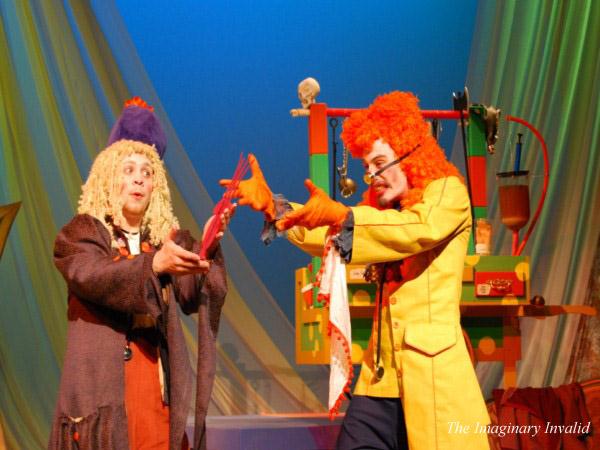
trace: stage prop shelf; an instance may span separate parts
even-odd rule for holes
[[[432,122],[432,130],[438,130],[439,120],[458,120],[462,125],[467,172],[466,177],[471,198],[474,229],[480,230],[472,234],[464,269],[460,309],[466,337],[470,342],[474,361],[501,361],[504,366],[504,384],[505,388],[517,386],[517,363],[521,358],[520,319],[525,318],[539,319],[568,313],[596,315],[595,309],[587,306],[565,305],[546,305],[544,299],[530,292],[530,264],[528,256],[521,254],[534,228],[542,208],[548,183],[549,167],[546,145],[539,131],[523,119],[507,115],[504,120],[518,123],[539,141],[544,159],[544,181],[540,198],[533,219],[529,217],[529,188],[527,182],[527,172],[520,167],[523,133],[519,135],[512,172],[498,173],[497,178],[501,207],[501,221],[513,232],[512,255],[490,255],[489,228],[487,204],[488,184],[486,177],[486,159],[494,155],[501,110],[491,107],[468,103],[468,95],[454,94],[455,110],[424,110],[423,116]],[[317,301],[317,293],[312,283],[320,266],[320,258],[313,258],[307,267],[296,269],[295,286],[296,359],[298,364],[329,364],[329,339],[327,335],[328,307]],[[326,103],[317,103],[314,95],[309,101],[304,100],[302,109],[291,110],[292,116],[308,118],[309,175],[313,182],[334,197],[337,157],[334,153],[330,162],[329,135],[328,125],[333,131],[333,146],[336,151],[336,129],[338,122],[352,113],[353,109],[330,108]],[[376,285],[366,282],[363,277],[365,267],[348,265],[346,269],[352,328],[352,361],[359,365],[369,340],[375,307]],[[529,227],[519,242],[520,230],[529,222]],[[340,174],[347,176],[345,164]]]

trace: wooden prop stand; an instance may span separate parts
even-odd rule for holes
[[[474,254],[474,244],[471,238],[463,279],[463,286],[460,306],[463,325],[473,346],[475,361],[501,361],[504,368],[504,388],[515,387],[517,383],[517,363],[521,358],[521,346],[520,319],[525,317],[542,319],[546,317],[570,313],[596,315],[596,309],[586,306],[564,305],[531,305],[529,257],[519,255],[526,241],[522,242],[517,253],[512,256],[480,256]],[[311,266],[296,270],[296,359],[298,364],[329,364],[329,339],[327,335],[328,308],[316,302],[317,295],[311,283],[320,266],[320,258],[313,258]],[[468,111],[463,111],[463,118],[468,119],[466,128],[467,150],[466,166],[468,171],[474,220],[487,217],[487,198],[486,161],[489,146],[486,119],[486,107],[482,105],[470,105]],[[347,117],[358,109],[338,108],[328,108],[325,103],[313,103],[308,109],[292,110],[292,116],[308,116],[309,172],[312,182],[330,194],[328,135],[327,120],[331,117]],[[348,292],[353,332],[352,357],[354,363],[359,364],[368,342],[374,310],[375,287],[362,279],[363,267],[349,265],[347,269]],[[423,117],[427,119],[441,119],[460,120],[460,111],[438,110],[423,110]],[[482,289],[483,285],[509,279],[514,283],[512,290],[494,292],[494,289]],[[542,143],[543,139],[532,126],[521,119],[507,115],[507,120],[521,123],[529,128]],[[544,144],[545,177],[549,172],[546,149]],[[527,238],[533,229],[531,225],[527,232]],[[546,177],[543,188],[545,194],[547,183]],[[517,285],[521,286],[518,291],[513,288]]]

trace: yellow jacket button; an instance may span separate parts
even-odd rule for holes
[[[391,305],[395,305],[397,302],[397,301],[395,297],[391,297],[390,299],[390,303]]]

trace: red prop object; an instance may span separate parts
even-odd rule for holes
[[[231,182],[228,186],[221,199],[215,206],[213,210],[214,219],[211,222],[204,236],[199,254],[202,260],[206,260],[208,250],[212,245],[221,226],[220,217],[224,211],[232,206],[231,197],[232,199],[232,194],[237,188],[239,183],[249,169],[249,165],[247,160],[241,153],[237,166],[231,179]]]
[[[476,297],[516,297],[525,295],[525,284],[523,280],[520,280],[515,272],[476,272],[474,279]]]
[[[427,119],[435,118],[442,119],[460,119],[460,111],[450,110],[421,110],[423,117]],[[327,108],[326,113],[327,117],[346,117],[350,116],[353,112],[358,111],[358,109],[352,108]],[[465,119],[469,117],[469,112],[466,110],[462,112]],[[312,114],[313,106],[311,106],[311,116]]]
[[[471,202],[474,207],[487,207],[487,194],[486,171],[486,156],[468,156],[468,166],[470,175],[471,189]]]

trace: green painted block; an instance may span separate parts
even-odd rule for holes
[[[372,319],[362,318],[358,318],[356,319],[351,319],[352,335],[352,342],[359,345],[364,351],[368,346],[369,339],[371,334],[372,323]]]
[[[463,282],[462,287],[462,291],[461,300],[464,301],[473,301],[477,300],[476,296],[475,295],[475,287],[473,282]]]
[[[493,339],[497,348],[502,348],[503,344],[503,329],[502,318],[494,317],[461,317],[461,325],[467,332],[474,348],[477,348],[481,339],[485,337],[489,337]]]
[[[309,175],[311,180],[314,184],[322,189],[330,196],[330,182],[329,159],[327,154],[314,154],[309,156]]]
[[[475,245],[473,232],[471,232],[469,239],[467,251],[468,256],[469,255],[474,255],[475,253]]]
[[[303,323],[301,330],[301,351],[311,351],[322,350],[324,347],[324,337],[320,330],[321,324],[320,322],[311,322],[307,323]]]
[[[486,218],[487,220],[487,207],[484,207],[480,206],[478,207],[474,207],[473,210],[475,218],[475,220],[481,218]]]
[[[527,263],[528,265],[529,257],[527,256],[481,256],[475,264],[474,267],[476,271],[484,271],[488,272],[503,271],[511,271],[515,270],[516,266],[521,263]]]
[[[377,288],[376,284],[372,283],[363,283],[359,284],[349,283],[348,286],[348,299],[350,305],[357,304],[363,304],[362,300],[367,297],[364,296],[365,292],[368,296],[370,304],[374,304],[376,299],[376,294]]]
[[[482,105],[472,105],[469,109],[469,124],[467,130],[467,156],[486,156],[487,152],[487,143],[484,117],[485,111],[485,107]]]

